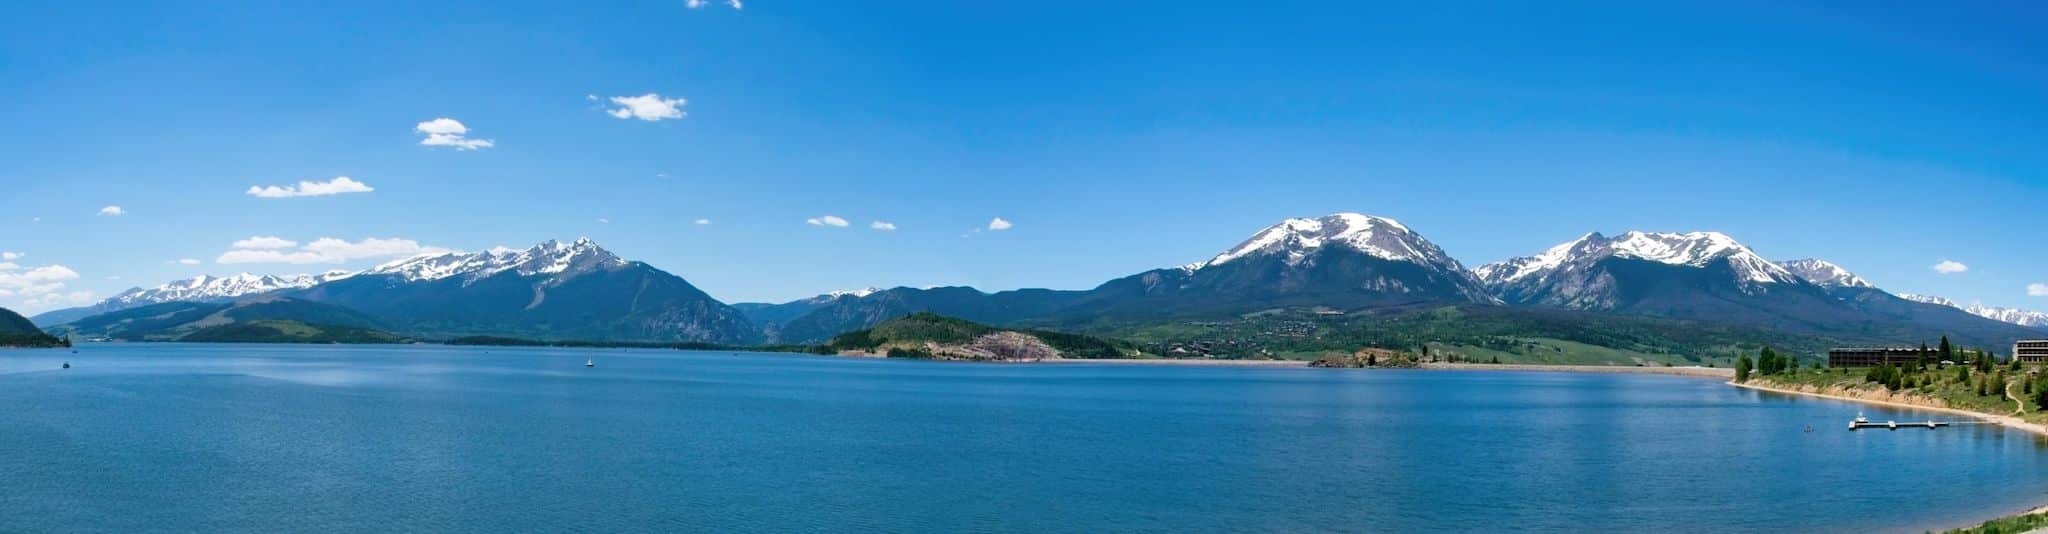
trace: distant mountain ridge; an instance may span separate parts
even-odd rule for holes
[[[259,296],[233,302],[176,301],[152,304],[101,314],[55,327],[60,333],[81,338],[101,338],[128,341],[292,342],[327,343],[395,342],[402,339],[385,331],[379,320],[354,311],[330,305],[274,296]]]
[[[261,275],[245,273],[223,277],[203,275],[188,279],[173,281],[151,288],[132,288],[90,306],[57,310],[37,315],[33,320],[40,326],[53,326],[93,315],[148,305],[169,302],[222,302],[239,297],[262,294],[289,289],[299,289],[354,275],[351,271],[337,270],[318,274],[284,275]]]
[[[824,295],[783,304],[748,306],[748,313],[758,322],[775,322],[779,327],[770,337],[781,342],[817,342],[847,331],[863,329],[919,311],[993,324],[1075,325],[1108,321],[1154,321],[1178,318],[1225,317],[1264,309],[1303,306],[1349,309],[1445,303],[1498,304],[1476,277],[1437,246],[1394,219],[1354,213],[1339,213],[1321,217],[1287,219],[1266,228],[1210,259],[1174,268],[1157,269],[1108,281],[1090,290],[1029,289],[986,293],[967,287],[897,288],[857,295]]]
[[[497,249],[474,253],[448,253],[414,257],[383,264],[356,275],[280,294],[350,308],[388,321],[405,332],[438,337],[493,335],[543,339],[602,341],[689,341],[737,344],[760,342],[761,334],[738,310],[719,302],[681,278],[639,262],[624,260],[585,237],[569,243],[547,241],[523,250]]]
[[[1985,318],[2022,326],[2048,329],[2048,312],[2035,311],[2016,308],[1987,306],[1979,304],[1962,305],[1944,297],[1901,293],[1898,296],[1907,300],[1955,308]]]

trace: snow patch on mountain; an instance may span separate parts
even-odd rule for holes
[[[1810,258],[1779,262],[1779,265],[1796,276],[1811,283],[1828,288],[1876,288],[1872,284],[1840,266],[1824,260]]]
[[[1899,293],[1895,295],[1903,299],[1924,303],[1960,308],[1959,304],[1949,299],[1938,296],[1907,293]]]
[[[149,304],[180,301],[214,301],[287,289],[305,288],[329,280],[352,275],[349,271],[331,271],[318,275],[292,275],[284,276],[244,273],[223,277],[203,275],[189,279],[174,281],[151,288],[132,288],[108,299],[107,303],[112,303],[119,307],[132,307]]]
[[[599,267],[625,265],[624,261],[587,238],[580,238],[574,242],[566,243],[550,240],[524,250],[496,247],[482,252],[470,253],[455,252],[424,255],[399,260],[376,266],[362,274],[396,276],[408,282],[432,281],[459,276],[471,281],[510,271],[522,276],[575,274]]]
[[[826,297],[836,298],[849,296],[857,298],[866,297],[883,290],[881,288],[873,287],[860,288],[862,289],[832,291],[825,294]]]
[[[1676,233],[1630,231],[1611,238],[1596,232],[1550,248],[1537,255],[1512,259],[1483,266],[1475,270],[1481,280],[1491,285],[1511,284],[1533,279],[1539,280],[1552,273],[1614,257],[1643,260],[1681,266],[1702,267],[1726,259],[1742,281],[1754,284],[1795,283],[1802,279],[1777,264],[1766,259],[1727,235],[1719,232],[1698,232]]]
[[[1287,264],[1295,266],[1325,246],[1340,246],[1350,248],[1381,259],[1437,266],[1456,263],[1438,247],[1422,238],[1394,219],[1355,213],[1339,213],[1316,218],[1290,218],[1259,232],[1249,239],[1209,260],[1183,266],[1183,270],[1192,271],[1256,255],[1283,255]]]
[[[1962,305],[1950,299],[1938,296],[1901,293],[1896,295],[1901,298],[1918,302],[1952,307],[1985,318],[2016,325],[2041,328],[2048,328],[2048,312],[2005,307],[1988,306],[1977,303]]]

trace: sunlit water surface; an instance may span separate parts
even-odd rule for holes
[[[1756,393],[1701,379],[1625,375],[1054,365],[995,365],[710,352],[449,347],[106,344],[67,350],[0,350],[0,531],[587,531],[1185,532],[1190,531],[1912,531],[1950,527],[2048,502],[2048,452],[2030,435],[1990,427],[1848,432],[1842,426],[1860,410],[1882,420],[1940,417]]]

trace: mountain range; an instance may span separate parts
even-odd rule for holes
[[[898,288],[836,292],[784,303],[721,303],[681,278],[639,262],[624,260],[587,239],[471,253],[445,253],[402,259],[365,270],[284,277],[246,275],[200,278],[126,292],[89,307],[38,315],[37,324],[82,323],[94,316],[164,302],[229,303],[256,296],[285,298],[353,311],[394,332],[432,339],[476,335],[595,341],[688,341],[730,344],[816,343],[922,311],[1005,327],[1055,328],[1067,331],[1171,336],[1175,326],[1237,321],[1278,312],[1301,315],[1311,322],[1399,321],[1404,315],[1454,307],[1493,324],[1557,325],[1562,317],[1636,329],[1741,328],[1808,336],[1817,341],[1917,343],[1944,334],[1978,346],[1997,346],[2045,332],[1986,318],[1959,308],[1894,296],[1834,264],[1816,259],[1773,262],[1725,234],[1629,232],[1610,237],[1594,232],[1533,255],[1468,269],[1423,236],[1391,218],[1352,213],[1282,220],[1204,261],[1128,275],[1085,290],[1023,289],[990,293],[967,287]],[[1599,320],[1599,317],[1645,317],[1648,322]]]
[[[1912,294],[1898,294],[1899,297],[1913,301],[1956,308],[1975,315],[2007,323],[2033,327],[2048,328],[2048,312],[2035,311],[2015,308],[1986,306],[1979,304],[1962,305],[1944,297]]]

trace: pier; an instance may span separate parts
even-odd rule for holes
[[[1896,421],[1872,421],[1860,414],[1849,423],[1847,428],[1852,431],[1863,429],[1879,429],[1896,430],[1902,428],[1918,428],[1933,429],[1950,426],[1976,424],[1991,424],[1986,421],[1937,421],[1933,420],[1900,422]]]

